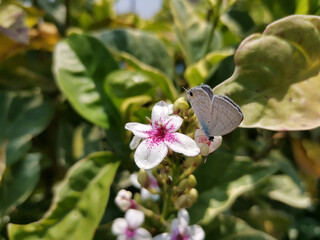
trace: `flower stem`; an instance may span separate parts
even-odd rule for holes
[[[166,227],[167,225],[167,223],[163,217],[153,212],[153,211],[146,208],[139,204],[137,207],[137,209],[143,212],[146,216],[157,220],[158,222],[159,220],[161,224]]]

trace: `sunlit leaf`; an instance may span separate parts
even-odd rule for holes
[[[28,154],[20,161],[12,165],[6,169],[3,179],[0,186],[0,218],[4,216],[11,211],[18,205],[25,201],[31,193],[35,187],[39,180],[40,176],[40,162],[41,154],[37,153],[31,153],[33,154]]]
[[[206,82],[206,78],[210,75],[211,75],[216,71],[219,66],[219,63],[224,59],[229,56],[230,56],[234,53],[234,49],[224,49],[226,50],[214,51],[208,54],[203,58],[196,63],[189,66],[187,68],[184,74],[185,77],[188,82],[190,87],[193,87]]]
[[[125,148],[122,144],[121,134],[124,130],[121,116],[113,101],[104,89],[109,88],[106,78],[111,72],[118,69],[118,66],[110,52],[103,46],[101,42],[91,36],[81,35],[74,35],[57,44],[54,54],[54,72],[60,88],[66,96],[76,111],[83,117],[89,121],[106,129],[109,143],[119,154],[123,154]]]
[[[119,161],[111,152],[98,152],[91,155],[75,164],[69,171],[66,177],[56,189],[54,199],[50,208],[43,218],[36,222],[25,225],[10,224],[8,228],[8,232],[10,239],[70,239],[87,240],[92,238],[97,227],[102,217],[108,201],[110,188],[119,165]]]
[[[108,75],[107,79],[108,85],[110,88],[109,92],[111,92],[118,97],[121,98],[131,97],[146,94],[153,86],[154,85],[152,79],[150,79],[147,75],[142,72],[137,72],[125,70],[117,70],[119,71],[115,71]]]
[[[175,31],[184,54],[187,65],[189,65],[198,61],[207,54],[207,50],[210,52],[214,50],[219,50],[222,45],[222,41],[220,33],[217,31],[214,32],[213,40],[209,43],[209,49],[205,49],[209,40],[209,36],[211,28],[211,24],[207,23],[206,21],[202,20],[197,16],[192,7],[187,1],[179,0],[170,0],[172,15],[173,13],[174,21]]]
[[[6,156],[7,165],[10,165],[16,161],[26,153],[30,147],[31,143],[30,142],[33,136],[37,135],[45,129],[51,120],[54,111],[52,103],[43,100],[42,95],[19,94],[8,92],[0,92],[0,109],[1,113],[0,120],[1,127],[0,132],[0,145],[7,143]]]
[[[235,55],[235,60],[236,68],[233,75],[230,78],[214,88],[214,93],[227,95],[239,104],[244,115],[244,119],[241,126],[253,128],[262,128],[274,130],[294,130],[311,129],[320,126],[320,110],[319,106],[320,96],[318,93],[320,89],[319,71],[320,67],[320,36],[319,32],[320,28],[320,17],[312,16],[290,16],[269,25],[266,29],[263,34],[255,34],[250,36],[243,41],[239,47]]]
[[[92,37],[83,35],[73,35],[66,40],[59,43],[56,48],[54,59],[55,68],[54,68],[57,81],[61,89],[78,113],[88,120],[105,128],[109,128],[112,123],[118,124],[116,119],[118,116],[111,101],[104,91],[104,80],[109,73],[118,68],[117,64],[110,53],[108,51],[100,42]]]
[[[133,56],[142,62],[160,70],[165,73],[170,77],[173,77],[174,70],[174,66],[172,58],[169,55],[166,49],[159,39],[154,35],[150,33],[139,30],[129,29],[117,29],[115,30],[105,30],[94,34],[97,38],[103,42],[105,46],[112,50],[120,51],[125,52]]]
[[[276,200],[293,207],[298,208],[309,208],[312,204],[311,200],[307,193],[300,189],[289,176],[285,175],[275,175],[268,178],[268,181],[265,187],[264,191],[267,196],[274,200]]]
[[[191,216],[197,220],[203,219],[200,221],[205,224],[211,221],[219,214],[229,209],[238,197],[245,193],[252,191],[257,183],[274,173],[278,169],[275,164],[265,163],[255,163],[248,157],[242,157],[220,152],[215,152],[209,156],[207,162],[201,166],[200,166],[195,175],[199,184],[198,191],[199,189],[199,197],[195,205],[191,209]]]

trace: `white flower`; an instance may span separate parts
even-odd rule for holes
[[[126,211],[131,207],[132,203],[132,193],[129,191],[123,189],[118,192],[116,197],[115,200],[116,205],[123,211]]]
[[[207,156],[218,148],[219,148],[222,142],[222,137],[220,136],[214,136],[214,138],[211,142],[205,134],[202,129],[197,129],[195,132],[195,137],[194,137],[197,144],[200,149],[200,154],[203,156]]]
[[[140,139],[144,139],[137,148],[134,157],[134,159],[138,167],[144,169],[150,169],[160,164],[167,154],[169,148],[174,151],[189,156],[195,156],[199,154],[200,150],[193,139],[183,134],[176,132],[180,127],[183,122],[183,119],[176,115],[169,116],[172,110],[169,107],[164,101],[160,101],[152,108],[151,124],[129,123],[125,125],[126,130],[132,131],[136,138],[131,145],[135,147]]]
[[[141,187],[140,183],[138,181],[138,173],[132,173],[130,176],[130,180],[133,186],[137,187],[135,188],[141,189],[140,195],[142,200],[147,200],[151,199],[155,201],[159,200],[159,194],[155,194],[151,193],[148,189]],[[149,187],[155,189],[155,191],[160,192],[160,188],[159,188],[157,180],[152,174],[150,170],[147,170],[147,171],[149,178]]]
[[[173,219],[171,225],[171,233],[165,233],[158,235],[153,238],[153,240],[181,240],[179,239],[188,240],[203,240],[205,236],[205,234],[202,228],[198,225],[196,225],[188,226],[189,222],[189,215],[186,209],[180,209],[178,213],[178,217],[177,219]]]
[[[112,227],[112,233],[117,236],[117,240],[151,240],[152,238],[151,234],[146,230],[144,228],[140,228],[144,221],[144,214],[140,211],[133,209],[129,209],[125,214],[125,218],[118,218],[114,220]]]

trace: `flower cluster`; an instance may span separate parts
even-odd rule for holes
[[[124,218],[117,218],[112,225],[112,232],[120,240],[145,240],[149,239],[158,240],[202,240],[206,236],[200,225],[189,225],[189,215],[186,209],[192,206],[198,198],[198,192],[195,187],[197,183],[195,176],[192,174],[202,161],[202,156],[207,156],[221,145],[222,137],[216,137],[210,141],[201,128],[195,131],[199,124],[196,117],[185,100],[181,97],[173,105],[169,105],[163,101],[159,102],[152,108],[151,119],[147,118],[150,124],[130,122],[125,125],[126,129],[132,132],[134,136],[130,144],[130,149],[135,149],[134,158],[136,165],[140,168],[140,172],[129,175],[133,186],[141,190],[134,194],[124,189],[120,190],[116,196],[115,203],[125,214]],[[194,134],[194,140],[190,137]]]
[[[170,232],[166,232],[158,235],[156,235],[153,239],[151,234],[145,229],[141,227],[144,221],[145,217],[143,212],[133,209],[129,209],[126,213],[124,218],[118,218],[114,220],[112,227],[112,233],[117,236],[118,240],[175,240],[203,240],[205,236],[203,229],[198,225],[193,225],[189,226],[189,215],[186,209],[180,209],[178,213],[178,218],[172,220],[170,228]]]

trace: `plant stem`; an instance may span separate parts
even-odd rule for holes
[[[210,52],[211,43],[213,38],[215,29],[217,25],[220,16],[219,12],[221,3],[221,0],[218,0],[218,2],[215,8],[214,10],[213,8],[213,17],[212,24],[208,39],[206,43],[205,52],[204,51],[204,56]]]

